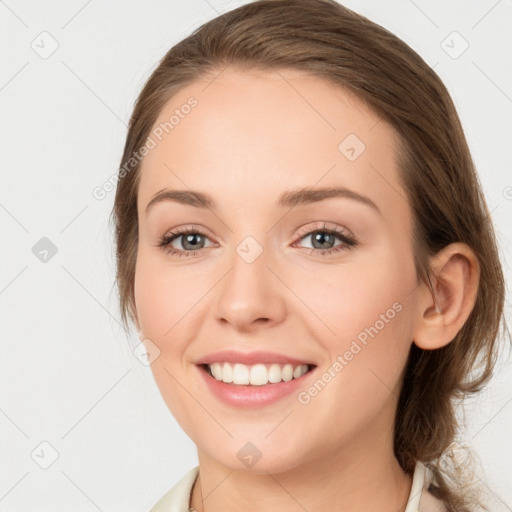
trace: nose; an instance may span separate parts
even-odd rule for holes
[[[270,327],[281,322],[286,314],[285,292],[286,288],[282,282],[276,275],[276,269],[269,267],[270,259],[264,249],[263,252],[252,261],[246,258],[243,252],[235,252],[231,261],[231,268],[219,284],[215,303],[217,320],[222,323],[231,325],[235,329],[241,332],[251,332],[263,326]]]

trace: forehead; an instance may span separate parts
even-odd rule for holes
[[[242,205],[248,198],[266,200],[274,191],[276,199],[281,190],[303,187],[343,185],[373,198],[384,208],[406,194],[400,189],[396,161],[397,137],[395,130],[368,107],[353,93],[322,78],[309,75],[299,70],[241,70],[229,67],[195,81],[178,91],[163,108],[153,126],[150,136],[154,139],[155,146],[143,159],[139,192],[139,204],[144,206],[157,191],[168,188],[203,190],[214,196],[238,198]]]

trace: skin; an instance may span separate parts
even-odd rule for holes
[[[193,489],[191,504],[197,511],[217,512],[223,510],[316,511],[335,510],[396,512],[404,509],[411,489],[411,476],[404,473],[394,456],[392,431],[401,376],[412,342],[425,349],[436,349],[450,342],[466,320],[475,302],[479,268],[473,252],[463,244],[451,244],[431,261],[442,280],[435,284],[438,313],[428,286],[417,282],[411,243],[412,214],[398,176],[396,161],[396,132],[350,92],[296,70],[240,70],[229,67],[213,80],[211,75],[184,87],[166,104],[155,125],[163,122],[193,94],[199,104],[144,158],[138,196],[139,240],[135,278],[136,323],[142,338],[158,346],[160,354],[150,367],[167,407],[197,447],[200,475]],[[267,350],[317,362],[317,375],[321,375],[366,327],[372,326],[396,301],[403,307],[308,405],[299,403],[294,393],[271,405],[254,409],[243,409],[221,403],[208,390],[193,361],[218,349]],[[342,185],[370,198],[381,212],[351,198],[334,198],[293,208],[281,208],[275,203],[284,190]],[[159,238],[178,227],[193,224],[207,234],[196,257],[175,257],[157,246]],[[214,211],[168,201],[156,203],[146,216],[145,208],[155,193],[163,189],[191,189],[211,194],[218,206]],[[359,245],[323,256],[309,233],[323,230],[323,222],[355,237]],[[367,146],[357,159],[351,162],[337,149],[341,141],[352,132]],[[249,265],[235,250],[246,236],[252,236],[264,251]],[[244,467],[236,454],[248,441],[257,446],[263,457],[251,468]],[[184,237],[174,240],[172,248],[184,250]],[[337,238],[329,247],[338,246],[344,242]]]

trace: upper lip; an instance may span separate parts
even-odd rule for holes
[[[239,363],[249,365],[259,363],[273,363],[298,365],[305,364],[315,366],[311,361],[304,360],[280,354],[264,351],[243,352],[231,350],[221,350],[202,357],[196,361],[196,365],[207,364],[211,364],[217,362]]]

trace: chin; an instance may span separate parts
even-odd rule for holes
[[[298,453],[295,446],[283,447],[281,442],[248,441],[249,436],[246,435],[243,441],[232,439],[229,442],[225,443],[222,451],[218,451],[219,444],[212,446],[212,450],[203,450],[208,456],[216,460],[218,464],[226,467],[233,471],[255,474],[272,474],[283,473],[292,470],[306,462],[306,457]],[[201,455],[199,458],[201,462]]]

